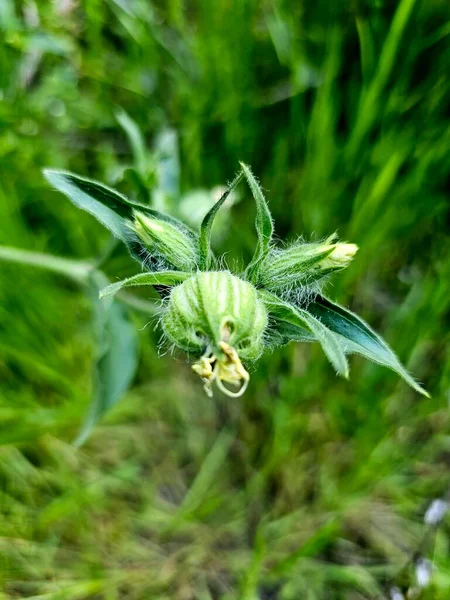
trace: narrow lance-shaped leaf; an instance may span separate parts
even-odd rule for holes
[[[347,353],[358,353],[371,360],[395,371],[414,389],[419,393],[429,397],[428,393],[415,381],[399,361],[395,354],[383,339],[377,334],[359,317],[350,311],[338,305],[323,297],[318,296],[315,301],[308,305],[308,310],[311,314],[320,319],[325,326],[339,336],[344,344]]]
[[[241,167],[248,183],[256,203],[256,221],[255,221],[258,239],[256,249],[253,257],[246,270],[246,276],[251,282],[256,283],[258,276],[258,269],[261,263],[268,254],[273,233],[273,224],[271,215],[266,201],[259,185],[248,166],[241,162]]]
[[[218,211],[242,179],[245,174],[241,171],[229,185],[224,193],[205,216],[201,224],[199,239],[199,266],[200,270],[207,270],[211,268],[212,264],[211,242],[210,244],[212,226],[216,215]]]
[[[137,123],[122,109],[118,108],[115,113],[115,117],[127,136],[129,144],[131,148],[133,157],[133,164],[125,168],[123,172],[123,176],[124,180],[129,181],[136,191],[138,199],[146,205],[149,205],[151,200],[150,193],[148,186],[148,175],[151,165],[151,161],[146,149],[144,137]]]
[[[87,439],[95,426],[109,409],[121,398],[128,388],[132,381],[137,367],[138,357],[138,341],[135,328],[129,320],[126,309],[112,298],[102,302],[98,298],[98,291],[107,281],[106,277],[97,271],[92,273],[89,281],[89,285],[94,305],[94,327],[97,347],[93,378],[94,382],[93,398],[86,418],[77,438],[74,443],[79,446]]]
[[[77,206],[93,215],[118,238],[125,242],[127,236],[126,219],[132,217],[132,204],[123,196],[114,190],[97,182],[68,172],[51,170],[46,169],[44,175],[54,188],[63,193]]]
[[[138,210],[156,218],[166,221],[173,224],[183,230],[190,235],[196,236],[184,223],[171,216],[146,206],[130,200],[115,190],[94,180],[89,179],[69,172],[49,169],[45,169],[44,174],[46,178],[55,188],[63,193],[71,199],[73,203],[97,217],[106,227],[110,228],[107,222],[102,222],[102,213],[99,205],[108,208],[123,218],[132,219],[133,209]]]
[[[177,205],[180,197],[180,166],[178,136],[175,130],[168,127],[162,130],[156,137],[154,148],[155,163],[156,169],[156,186],[152,191],[152,202],[154,207],[160,210],[166,210]]]
[[[298,308],[291,304],[282,300],[275,295],[262,289],[259,293],[271,315],[282,321],[285,321],[294,325],[307,328],[314,336],[317,341],[321,344],[322,348],[338,374],[347,378],[349,373],[348,364],[343,350],[336,335],[317,319],[306,311]]]
[[[141,257],[140,250],[142,244],[130,227],[134,219],[134,211],[138,211],[154,219],[168,223],[197,243],[197,236],[183,223],[175,218],[143,205],[131,201],[115,190],[98,182],[67,172],[47,169],[43,171],[47,180],[59,191],[63,193],[77,206],[93,215],[118,238],[126,244],[134,257],[142,263],[145,253]]]
[[[126,279],[109,285],[100,291],[100,298],[104,298],[115,294],[123,288],[148,285],[155,286],[173,286],[181,283],[192,275],[189,273],[178,271],[160,271],[162,272],[148,273],[141,273]]]

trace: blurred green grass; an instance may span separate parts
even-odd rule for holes
[[[37,269],[0,263],[0,598],[79,599],[333,599],[387,598],[391,581],[404,590],[414,584],[414,567],[401,570],[420,545],[428,502],[446,494],[450,484],[449,353],[450,259],[448,185],[450,126],[448,117],[450,52],[448,42],[450,9],[447,2],[369,0],[351,3],[236,0],[154,1],[16,2],[3,0],[0,6],[0,244],[80,259],[98,256],[109,246],[109,236],[96,222],[46,186],[41,174],[42,167],[66,168],[108,183],[139,200],[158,184],[165,202],[176,211],[176,144],[164,146],[163,139],[179,140],[180,192],[222,185],[233,177],[240,159],[251,164],[266,190],[280,238],[323,236],[337,229],[341,237],[357,243],[361,249],[351,268],[328,290],[331,297],[354,308],[383,335],[432,394],[431,400],[419,398],[391,373],[354,357],[350,382],[337,380],[316,346],[293,345],[262,359],[244,399],[207,398],[183,361],[157,355],[158,335],[142,313],[132,314],[142,343],[139,370],[133,387],[80,450],[70,445],[89,404],[93,347],[89,303],[73,282]],[[253,209],[248,192],[243,193],[239,205],[231,209],[229,234],[217,244],[233,260],[249,257],[254,242]],[[445,600],[450,590],[449,520],[419,550],[436,565],[432,583],[418,598]],[[136,264],[117,246],[104,265],[111,279],[135,273]],[[138,124],[147,152],[134,148],[115,115],[122,109]]]

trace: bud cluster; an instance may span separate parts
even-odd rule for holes
[[[210,395],[213,382],[228,395],[240,396],[248,385],[249,375],[244,365],[257,359],[266,347],[274,348],[292,341],[318,341],[338,374],[347,377],[349,371],[347,354],[358,353],[397,372],[417,393],[428,394],[409,374],[383,339],[355,314],[321,295],[322,284],[328,276],[348,267],[357,250],[356,244],[338,242],[334,234],[322,242],[309,243],[297,242],[285,248],[274,247],[272,217],[260,186],[247,165],[240,163],[241,169],[220,198],[204,217],[198,232],[193,232],[181,221],[147,206],[137,204],[102,184],[66,172],[46,171],[46,176],[55,187],[67,195],[75,204],[91,213],[117,237],[125,243],[134,257],[141,261],[144,272],[109,286],[101,291],[101,296],[111,296],[127,286],[152,285],[164,298],[161,320],[165,340],[196,359],[193,370],[200,375]],[[255,201],[257,242],[252,259],[243,273],[232,274],[229,270],[218,270],[217,265],[225,263],[217,259],[211,249],[211,231],[218,212],[242,180],[246,180]]]

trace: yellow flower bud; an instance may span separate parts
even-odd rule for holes
[[[347,243],[338,243],[327,246],[332,249],[330,254],[327,255],[320,263],[320,268],[325,270],[330,269],[338,269],[347,267],[357,252],[358,248],[357,244]],[[327,250],[326,246],[322,249]]]

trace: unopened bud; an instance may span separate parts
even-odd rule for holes
[[[355,244],[339,243],[331,243],[335,236],[332,236],[322,243],[299,243],[282,250],[275,250],[270,253],[260,269],[259,281],[263,286],[272,291],[280,291],[287,290],[319,280],[334,271],[343,269],[350,263],[358,248]]]
[[[172,290],[167,308],[162,320],[163,330],[169,341],[183,350],[201,357],[193,366],[194,371],[201,376],[206,385],[205,389],[210,393],[211,384],[215,381],[224,392],[234,396],[242,394],[250,377],[240,361],[255,361],[263,351],[263,338],[267,325],[267,311],[254,286],[226,271],[218,272],[199,272]],[[237,392],[232,392],[223,386],[223,382],[241,387]]]
[[[337,243],[330,246],[331,251],[324,260],[320,262],[320,268],[324,270],[333,269],[339,269],[347,267],[357,252],[358,248],[357,244],[347,243]]]
[[[160,258],[175,268],[186,271],[195,270],[197,263],[197,249],[192,238],[182,229],[168,221],[160,219],[144,214],[139,211],[135,211],[133,229],[150,254],[157,259]]]

